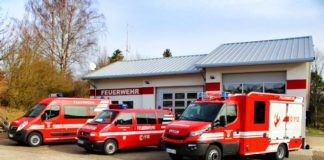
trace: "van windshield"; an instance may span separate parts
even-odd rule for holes
[[[118,113],[117,111],[103,110],[105,111],[103,111],[90,122],[93,123],[103,123],[108,124],[112,123],[112,122],[116,117]]]
[[[43,109],[48,105],[46,104],[36,104],[33,108],[28,111],[23,117],[33,117],[33,118],[39,115]]]
[[[183,113],[179,119],[180,120],[196,121],[200,121],[213,122],[218,114],[220,110],[224,104],[222,103],[191,103],[186,109]]]

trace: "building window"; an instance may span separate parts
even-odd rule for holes
[[[254,106],[254,123],[257,124],[264,124],[265,122],[265,117],[266,103],[263,101],[255,101]]]
[[[112,104],[119,104],[119,101],[112,101]]]
[[[185,99],[185,94],[183,93],[175,93],[175,99]]]
[[[163,101],[163,107],[172,107],[172,101]]]
[[[175,101],[175,107],[185,107],[185,101]]]
[[[230,93],[234,94],[235,93],[242,93],[257,92],[272,93],[285,94],[286,92],[286,84],[283,82],[276,82],[270,83],[267,82],[263,83],[243,83],[239,84],[225,83],[223,85],[223,90]]]
[[[261,83],[251,83],[247,84],[243,84],[243,91],[244,93],[257,92],[263,92],[263,84]]]
[[[264,83],[264,92],[269,93],[274,93],[285,94],[286,87],[285,83]]]
[[[187,99],[196,99],[197,97],[197,93],[187,93]]]
[[[171,93],[164,93],[163,95],[163,99],[173,99],[173,94]]]
[[[123,101],[123,104],[125,104],[129,107],[128,108],[132,109],[134,106],[133,107],[134,102],[132,101]]]

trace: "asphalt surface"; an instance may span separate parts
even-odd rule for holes
[[[3,160],[68,160],[100,160],[106,159],[109,160],[170,160],[167,154],[163,151],[161,151],[154,147],[149,147],[134,149],[122,150],[112,156],[105,155],[101,153],[88,153],[83,149],[72,143],[56,144],[46,144],[39,147],[30,147],[22,145],[17,144],[17,143],[7,139],[4,137],[0,138],[0,159]],[[291,152],[289,160],[324,160],[324,150],[320,150],[322,145],[324,148],[324,137],[315,137],[313,138],[309,138],[310,142],[314,143],[314,148],[311,150],[300,150],[295,152]],[[227,157],[226,160],[266,160],[270,158],[266,156],[262,155],[261,156],[245,157]],[[187,158],[187,160],[192,160],[194,159]]]

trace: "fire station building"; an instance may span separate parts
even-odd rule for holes
[[[113,103],[126,104],[131,108],[149,108],[172,107],[176,113],[182,112],[189,103],[197,98],[197,93],[202,91],[211,92],[216,92],[227,91],[233,93],[248,93],[252,91],[284,94],[304,97],[306,106],[308,103],[310,88],[310,66],[315,57],[312,38],[311,36],[268,40],[222,44],[208,54],[181,56],[176,56],[168,58],[158,58],[135,60],[128,60],[117,62],[95,71],[82,77],[91,83],[90,94],[91,98],[110,98]]]

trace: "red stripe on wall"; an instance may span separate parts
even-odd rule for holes
[[[142,94],[154,94],[154,87],[143,87],[142,90]]]
[[[299,79],[295,80],[287,80],[287,89],[306,89],[306,80],[304,79]]]
[[[206,91],[219,91],[220,89],[220,82],[215,82],[211,83],[206,83]]]

